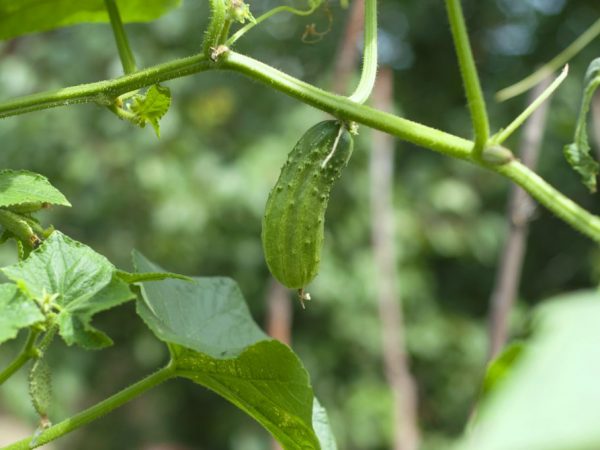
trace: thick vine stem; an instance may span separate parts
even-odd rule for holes
[[[515,160],[509,163],[492,169],[510,179],[520,186],[541,204],[571,226],[600,244],[600,217],[593,215],[581,207],[550,185],[538,175],[520,162]]]
[[[227,20],[227,10],[225,0],[210,0],[209,3],[211,12],[211,16],[209,24],[205,33],[203,44],[203,53],[205,57],[209,58],[215,49],[222,43],[223,31],[226,26]]]
[[[600,219],[585,210],[567,198],[530,170],[516,162],[498,166],[488,165],[476,158],[472,158],[473,142],[409,120],[353,102],[347,98],[333,94],[306,83],[261,62],[230,50],[223,55],[218,65],[211,64],[203,54],[181,59],[146,69],[116,79],[83,85],[24,97],[0,104],[0,118],[48,108],[77,103],[95,102],[103,104],[119,95],[145,86],[207,70],[230,70],[238,72],[346,121],[353,121],[386,132],[411,143],[457,158],[470,161],[476,164],[499,173],[516,182],[542,204],[570,225],[595,241],[600,242]]]
[[[111,80],[80,85],[26,96],[0,104],[0,118],[61,106],[86,103],[96,103],[103,106],[112,106],[115,98],[123,94],[164,81],[181,77],[211,69],[209,58],[203,55],[196,55],[190,57],[179,59],[145,69]]]
[[[175,365],[172,363],[112,396],[89,408],[69,418],[50,427],[33,437],[29,437],[4,447],[0,450],[26,450],[38,447],[54,440],[80,427],[100,418],[115,409],[130,401],[134,398],[153,388],[176,375]]]
[[[473,125],[475,142],[474,151],[474,156],[480,158],[489,138],[490,129],[485,102],[471,48],[460,0],[446,0],[446,5],[453,38],[466,95]]]
[[[377,33],[377,0],[366,0],[365,4],[364,27],[364,44],[363,61],[361,75],[358,86],[354,92],[349,98],[353,101],[361,104],[366,102],[372,92],[375,82],[377,71],[378,58]]]
[[[128,41],[117,5],[115,0],[104,0],[113,31],[119,54],[125,74],[129,74],[134,72],[137,70],[134,56]]]
[[[31,359],[35,357],[35,344],[39,331],[30,329],[25,343],[22,349],[12,362],[3,370],[0,373],[0,386]]]

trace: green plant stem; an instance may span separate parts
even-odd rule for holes
[[[598,243],[600,243],[600,217],[593,215],[562,194],[529,168],[518,161],[514,161],[502,166],[497,166],[494,170],[510,179],[523,188],[535,199],[558,217],[569,224],[574,228],[586,235]]]
[[[105,4],[110,20],[113,31],[119,54],[125,74],[129,74],[133,73],[137,70],[134,56],[130,47],[124,28],[118,8],[116,4],[115,0],[104,0]]]
[[[203,54],[173,61],[112,80],[73,87],[24,97],[0,104],[0,117],[25,113],[31,111],[75,103],[101,102],[141,87],[211,69],[220,69],[236,71],[322,110],[342,119],[354,121],[393,135],[401,139],[446,155],[469,161],[505,176],[516,182],[542,204],[576,229],[596,241],[600,241],[599,219],[574,203],[524,166],[514,163],[498,166],[487,165],[471,156],[473,142],[409,120],[353,102],[347,98],[330,93],[304,82],[252,58],[230,51],[217,63],[210,63]]]
[[[509,124],[506,128],[502,129],[490,138],[490,144],[493,145],[501,144],[517,130],[542,103],[548,99],[564,80],[568,74],[568,64],[556,79],[547,87],[542,94],[538,97],[515,119]]]
[[[89,408],[61,422],[54,425],[43,431],[36,436],[27,438],[2,448],[1,450],[26,450],[40,446],[56,439],[76,429],[102,417],[108,413],[163,382],[175,376],[175,368],[174,364],[170,364],[165,367],[112,396]]]
[[[0,372],[0,386],[24,365],[24,364],[35,356],[35,342],[40,331],[30,329],[25,344],[19,353],[7,367]]]
[[[496,100],[501,102],[522,94],[537,84],[563,66],[569,61],[591,42],[595,38],[600,35],[600,19],[598,19],[570,45],[564,50],[549,62],[544,65],[527,77],[520,81],[510,86],[499,91],[496,95]]]
[[[474,156],[479,159],[487,143],[489,136],[490,130],[485,102],[471,48],[460,0],[446,0],[446,5],[452,34],[457,55],[461,74],[463,81],[473,126],[475,143],[474,148]]]
[[[103,106],[109,106],[113,104],[116,97],[143,87],[150,86],[159,82],[181,77],[211,69],[211,64],[204,55],[195,55],[195,56],[179,59],[155,66],[111,80],[75,86],[22,97],[17,99],[0,104],[0,118],[66,105],[86,103],[96,103]]]
[[[342,119],[354,121],[394,135],[409,142],[461,159],[469,159],[472,142],[467,140],[421,124],[363,105],[356,103],[345,97],[333,94],[297,79],[285,73],[254,59],[235,52],[229,52],[224,56],[220,67],[238,72],[260,81],[297,99]]]
[[[366,0],[365,4],[364,27],[364,45],[362,71],[358,86],[349,99],[360,104],[365,103],[369,97],[374,87],[376,77],[378,60],[377,39],[377,0]]]
[[[220,42],[227,19],[227,14],[225,2],[224,0],[209,0],[211,15],[210,21],[205,33],[203,44],[203,55],[209,59],[213,51],[222,42]]]

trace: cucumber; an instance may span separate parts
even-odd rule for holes
[[[324,237],[324,218],[331,188],[347,164],[353,149],[353,137],[344,124],[339,121],[330,120],[321,122],[309,129],[295,145],[281,171],[279,178],[269,195],[263,219],[261,236],[266,263],[274,277],[286,287],[300,290],[301,301],[310,297],[302,290],[317,274]]]

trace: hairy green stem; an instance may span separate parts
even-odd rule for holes
[[[210,21],[205,33],[203,44],[203,53],[205,57],[209,58],[213,52],[222,42],[220,42],[227,19],[227,9],[224,0],[210,0],[209,2],[211,13]]]
[[[202,55],[195,56],[179,59],[155,66],[111,80],[92,83],[65,88],[22,97],[17,99],[0,104],[0,118],[66,105],[86,103],[96,103],[103,106],[108,106],[112,105],[116,97],[143,87],[150,86],[159,82],[182,77],[210,69],[211,64],[206,56]]]
[[[36,235],[36,234],[32,228],[22,215],[13,212],[3,208],[0,208],[0,225],[11,233],[17,238],[30,247],[33,247],[39,243],[40,243],[40,237]]]
[[[159,82],[211,69],[219,69],[236,71],[322,110],[342,119],[354,121],[388,133],[408,142],[457,158],[469,161],[499,173],[516,182],[541,203],[579,231],[596,241],[600,241],[600,231],[597,225],[599,219],[574,203],[524,166],[514,163],[498,166],[488,165],[472,157],[473,142],[409,120],[353,102],[347,98],[330,93],[304,82],[252,58],[230,51],[217,63],[210,63],[204,55],[189,57],[146,69],[116,79],[83,85],[24,97],[0,104],[0,117],[25,113],[31,111],[75,103],[100,102],[130,91]]]
[[[7,380],[32,358],[35,357],[35,342],[40,331],[30,329],[25,344],[19,353],[7,367],[0,372],[0,386]]]
[[[338,118],[357,122],[394,135],[409,142],[461,159],[469,159],[472,142],[416,122],[411,121],[367,106],[356,103],[345,97],[333,94],[297,79],[287,74],[254,59],[235,52],[228,52],[223,58],[220,68],[229,69],[246,75],[317,108],[330,113]]]
[[[93,406],[69,418],[46,429],[34,437],[30,437],[4,447],[0,450],[26,450],[40,446],[56,439],[76,429],[102,417],[108,413],[163,382],[175,376],[175,367],[173,363],[165,367],[123,390]]]
[[[473,125],[475,145],[474,148],[474,156],[479,159],[487,143],[489,136],[490,130],[485,102],[471,48],[460,0],[446,0],[446,5],[453,38],[466,95]]]
[[[600,217],[593,215],[562,194],[529,168],[518,161],[513,161],[505,165],[496,167],[494,170],[510,179],[527,191],[531,196],[562,220],[568,223],[574,228],[586,235],[598,243],[600,243]]]
[[[593,40],[600,35],[600,19],[598,19],[570,45],[564,50],[549,62],[524,79],[510,86],[499,91],[496,95],[496,100],[501,102],[522,94],[537,84],[563,66],[575,56]]]
[[[114,35],[120,58],[125,74],[129,74],[134,72],[137,70],[134,56],[131,49],[128,41],[117,5],[115,0],[104,0]]]
[[[360,104],[365,103],[369,97],[374,87],[376,77],[378,60],[377,31],[377,0],[366,0],[365,6],[364,25],[364,45],[362,71],[358,86],[349,99]]]

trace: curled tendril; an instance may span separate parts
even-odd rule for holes
[[[322,0],[309,0],[309,8],[306,10],[302,10],[288,6],[280,6],[272,9],[263,14],[241,28],[228,39],[224,44],[225,46],[230,47],[240,38],[254,27],[273,16],[282,12],[287,12],[301,16],[306,16],[310,15],[318,9],[324,1]]]
[[[313,23],[306,25],[305,30],[302,36],[302,42],[309,44],[319,43],[323,38],[326,35],[331,31],[333,22],[333,15],[329,7],[326,5],[324,11],[326,15],[328,24],[326,29],[323,31],[318,31],[315,23]]]

